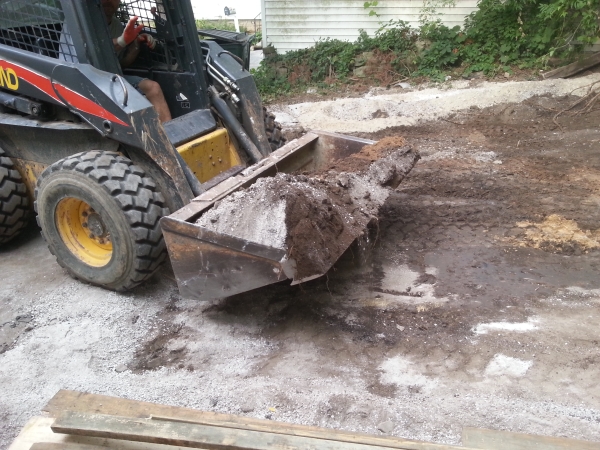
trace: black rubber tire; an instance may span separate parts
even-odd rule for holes
[[[12,160],[6,156],[4,151],[0,148],[0,244],[4,244],[18,235],[28,222],[30,215],[29,205],[30,205],[26,186],[23,182],[19,172],[14,167]]]
[[[76,278],[109,289],[119,291],[131,289],[151,277],[166,259],[166,249],[159,223],[160,218],[169,214],[163,196],[158,190],[154,181],[130,160],[115,152],[90,151],[73,155],[57,162],[46,169],[38,180],[35,195],[35,208],[38,224],[52,254],[56,256],[57,262]],[[88,204],[101,218],[110,236],[112,251],[109,262],[101,267],[94,267],[86,263],[67,247],[58,229],[56,213],[59,203],[66,199],[81,200]]]
[[[282,133],[282,129],[280,124],[275,121],[275,115],[269,112],[263,106],[264,112],[264,117],[265,129],[272,152],[283,146],[286,142],[286,140]]]

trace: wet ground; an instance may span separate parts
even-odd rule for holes
[[[577,116],[561,115],[559,129],[552,118],[575,99],[538,97],[518,105],[502,105],[483,110],[474,109],[425,125],[387,130],[363,137],[376,138],[399,133],[424,157],[385,205],[379,222],[367,239],[353,246],[326,277],[293,288],[284,283],[216,302],[198,303],[179,298],[169,268],[145,286],[123,297],[71,281],[52,260],[34,229],[0,252],[2,315],[0,367],[0,384],[7,393],[0,402],[0,421],[8,424],[0,434],[6,442],[61,387],[286,421],[451,443],[459,442],[463,425],[600,441],[600,333],[600,239],[600,112],[593,111]]]

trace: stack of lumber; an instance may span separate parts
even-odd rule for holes
[[[112,397],[62,390],[53,397],[45,408],[47,416],[32,418],[8,450],[105,450],[109,449],[132,450],[177,450],[185,448],[245,450],[249,449],[306,450],[313,449],[334,450],[384,450],[395,449],[428,450],[476,449],[503,450],[537,449],[542,450],[600,450],[600,444],[589,442],[468,428],[463,431],[464,447],[423,442],[392,437],[378,436],[311,427],[161,405]]]
[[[545,73],[541,76],[545,79],[567,78],[575,75],[592,68],[600,64],[600,52],[584,57],[582,57],[576,61],[566,66],[560,67]]]

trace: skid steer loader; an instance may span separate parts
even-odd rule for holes
[[[167,246],[182,295],[193,298],[213,298],[231,295],[295,276],[281,264],[285,257],[280,251],[202,229],[194,221],[215,202],[265,176],[284,171],[323,167],[329,161],[355,152],[370,141],[326,133],[310,133],[286,145],[273,116],[265,113],[251,74],[243,68],[238,57],[210,40],[199,40],[190,0],[122,0],[115,18],[125,25],[132,16],[159,43],[154,50],[143,49],[133,64],[125,69],[120,66],[100,0],[0,0],[0,244],[14,238],[27,222],[33,205],[43,237],[60,265],[78,279],[113,290],[128,290],[151,277],[167,257]],[[150,102],[123,78],[125,74],[155,80],[161,87],[174,120],[162,124]]]

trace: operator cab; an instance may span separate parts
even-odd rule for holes
[[[157,41],[157,47],[153,50],[142,44],[140,53],[131,66],[122,69],[122,73],[149,79],[158,83],[162,89],[173,117],[177,118],[197,109],[207,108],[203,96],[198,95],[198,76],[189,70],[193,60],[190,56],[190,47],[185,45],[183,30],[187,25],[184,21],[177,20],[179,16],[173,1],[158,0],[150,2],[141,0],[122,2],[116,16],[124,27],[131,17],[138,16],[137,23],[145,26],[143,32],[152,35]]]

